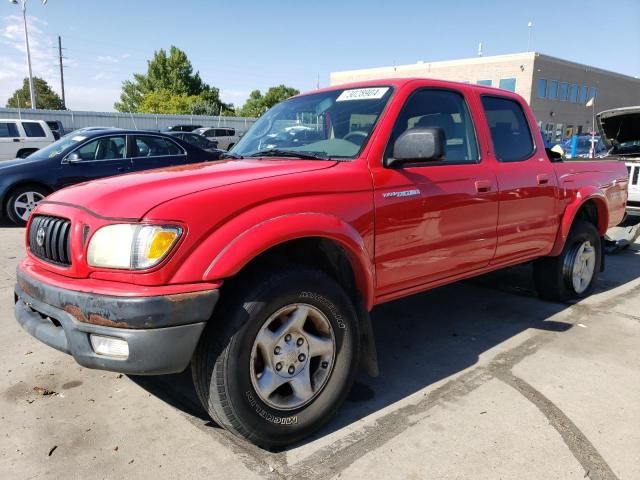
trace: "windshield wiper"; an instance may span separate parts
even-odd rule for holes
[[[222,159],[226,158],[239,159],[243,159],[244,157],[235,153],[229,152],[225,152],[219,157]]]
[[[314,154],[298,151],[278,149],[270,149],[256,152],[252,154],[248,155],[248,157],[264,157],[273,156],[292,157],[309,160],[332,160],[328,157]]]

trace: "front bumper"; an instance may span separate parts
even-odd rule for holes
[[[136,297],[119,297],[78,292],[43,283],[30,277],[18,267],[14,298],[16,319],[27,332],[47,345],[73,356],[77,362],[85,367],[132,374],[164,374],[181,372],[187,367],[207,321],[211,317],[219,296],[219,290],[211,290],[171,295]],[[90,333],[127,340],[129,353],[128,358],[106,356],[95,353],[90,343]]]

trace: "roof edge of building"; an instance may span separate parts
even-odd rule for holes
[[[390,68],[395,68],[395,71],[414,68],[419,65],[442,66],[450,66],[493,62],[497,62],[521,58],[534,59],[537,54],[536,52],[524,52],[522,53],[517,53],[489,56],[481,56],[450,60],[428,61],[420,61],[415,63],[390,66],[376,67],[331,72],[331,75],[339,75],[365,71],[373,72],[378,71],[386,71]]]
[[[541,58],[545,60],[572,66],[585,69],[589,71],[592,71],[609,75],[614,75],[625,79],[632,80],[636,81],[640,83],[640,78],[629,75],[624,74],[610,70],[585,64],[564,59],[545,54],[540,53],[536,53],[536,58]]]

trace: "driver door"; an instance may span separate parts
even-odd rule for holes
[[[129,172],[131,168],[131,160],[126,157],[126,137],[122,135],[116,135],[102,137],[88,141],[68,154],[60,165],[59,188],[87,181]],[[70,161],[69,157],[74,154],[78,155],[79,159]]]
[[[375,192],[375,260],[379,296],[392,295],[396,292],[429,284],[487,266],[493,257],[497,244],[498,192],[496,177],[488,160],[480,157],[481,146],[476,137],[468,100],[462,92],[451,89],[421,88],[410,94],[399,114],[388,142],[384,157],[389,158],[393,153],[393,145],[401,133],[413,128],[441,128],[447,140],[444,159],[387,168],[382,161],[380,166],[372,168]]]

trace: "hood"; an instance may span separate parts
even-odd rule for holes
[[[48,160],[49,159],[31,159],[27,158],[25,159],[15,158],[17,159],[10,160],[0,161],[0,175],[7,170],[14,170],[19,167],[25,167],[27,168],[32,165],[38,163]]]
[[[609,110],[597,114],[596,121],[598,129],[607,148],[616,148],[619,144],[627,142],[640,141],[640,106],[628,107]]]
[[[151,209],[166,201],[197,192],[255,180],[323,169],[334,166],[337,162],[330,161],[288,159],[259,159],[227,160],[205,163],[200,163],[140,172],[83,183],[59,191],[48,197],[45,201],[59,202],[82,207],[100,216],[125,219],[140,219]]]

